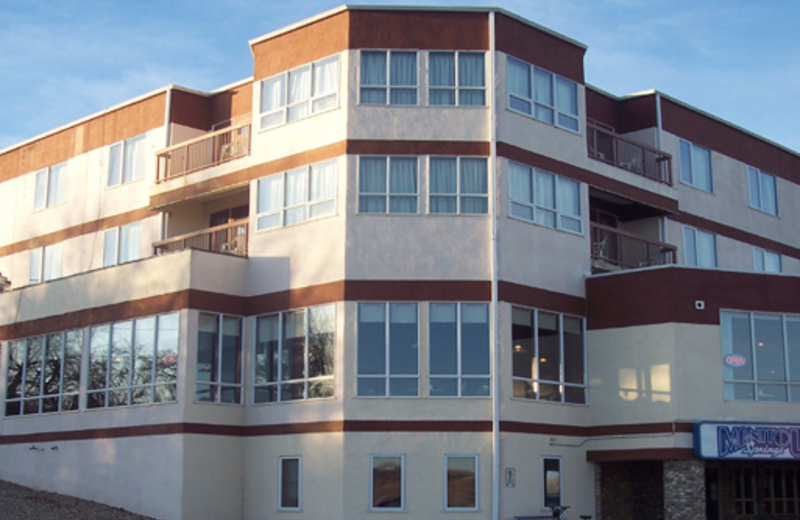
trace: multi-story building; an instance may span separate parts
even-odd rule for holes
[[[800,155],[656,91],[619,98],[584,83],[584,45],[500,9],[342,7],[251,41],[254,76],[208,94],[170,85],[0,152],[0,272],[12,283],[0,296],[2,419],[0,423],[0,478],[108,503],[163,519],[377,518],[396,511],[414,518],[512,519],[561,503],[595,519],[796,518],[800,509]]]

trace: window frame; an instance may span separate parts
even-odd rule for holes
[[[428,106],[437,107],[446,107],[451,106],[468,107],[473,106],[482,107],[486,107],[486,63],[485,52],[475,51],[458,51],[432,50],[427,52],[428,63],[427,64],[427,96]],[[432,56],[437,54],[444,55],[453,55],[454,70],[454,78],[453,85],[433,85],[432,76]],[[461,57],[465,55],[481,56],[482,60],[483,68],[482,86],[461,85]],[[471,92],[481,92],[483,95],[483,102],[479,104],[462,103],[462,91]],[[445,92],[444,91],[453,92],[453,103],[432,103],[433,92]]]
[[[66,203],[67,176],[68,170],[68,161],[63,162],[40,169],[34,172],[34,212],[61,205]]]
[[[135,261],[141,259],[141,222],[135,222],[106,230],[103,235],[104,239],[103,256],[103,267],[109,267]],[[123,241],[120,239],[125,231],[130,231],[137,229],[136,235],[129,235],[139,238],[132,244],[128,244],[129,250],[133,245],[134,247],[130,250],[136,252],[129,258],[121,260],[121,254]],[[114,251],[112,258],[107,258],[107,253],[109,253],[108,241],[112,236]]]
[[[484,157],[466,156],[428,156],[428,215],[487,215],[489,212],[489,190],[488,167],[488,159]],[[462,191],[462,165],[465,160],[468,161],[483,161],[484,167],[485,181],[486,189],[485,193],[467,193]],[[456,160],[456,191],[451,193],[439,192],[434,193],[433,180],[433,176],[434,162],[440,161],[452,160]],[[433,201],[435,197],[442,198],[456,198],[456,212],[436,211],[433,210]],[[464,212],[462,203],[464,199],[478,199],[485,200],[486,211],[482,212]]]
[[[30,250],[29,267],[29,285],[44,283],[62,278],[63,241],[52,245],[32,249]]]
[[[381,512],[398,511],[406,511],[406,472],[405,455],[393,453],[376,453],[370,454],[369,489],[369,511]],[[395,458],[399,459],[401,476],[400,483],[400,507],[385,507],[375,506],[375,458]]]
[[[779,212],[777,183],[777,177],[752,166],[748,166],[748,198],[749,206],[752,208],[772,216],[778,216]],[[764,186],[764,182],[771,183],[771,190],[772,200],[770,209],[769,193],[765,193]]]
[[[679,178],[681,183],[707,193],[714,193],[713,157],[711,149],[696,144],[684,139],[679,138],[678,141],[679,152],[678,156],[679,160]],[[694,158],[697,153],[703,153],[707,154],[708,160],[708,180],[707,178],[708,190],[701,184],[701,180],[696,177],[701,173],[695,171]],[[689,154],[688,158],[683,157],[687,149]]]
[[[705,268],[715,269],[719,267],[718,251],[717,244],[717,235],[692,226],[684,225],[682,230],[683,250],[683,257],[684,265]],[[701,235],[710,237],[713,243],[713,261],[710,265],[705,263],[700,263],[700,258],[698,244],[698,237]],[[691,258],[689,256],[690,246],[689,248],[690,233],[692,236],[691,241],[693,254]]]
[[[278,494],[278,511],[302,511],[302,456],[280,456],[279,459]],[[284,461],[293,460],[297,461],[297,480],[296,484],[297,506],[288,506],[284,505],[284,470],[285,472],[284,462]]]
[[[479,457],[477,454],[444,454],[443,474],[443,507],[444,511],[453,512],[478,511],[480,508],[480,499],[479,486],[480,480]],[[467,507],[449,506],[450,491],[449,468],[448,463],[450,459],[469,459],[473,460],[474,473],[473,471],[474,484],[473,489],[474,505]]]
[[[756,475],[755,469],[751,466],[734,466],[734,507],[737,515],[746,516],[752,516],[757,514],[758,508]]]
[[[772,273],[782,273],[782,258],[781,254],[773,252],[754,246],[753,249],[753,262],[755,272]],[[771,269],[767,269],[767,260],[770,259],[777,263],[777,270]]]
[[[147,136],[148,134],[144,133],[124,140],[120,141],[109,146],[108,151],[108,162],[106,170],[106,188],[112,188],[139,181],[145,179],[146,175],[146,161],[143,156],[138,163],[135,157],[131,158],[128,155],[128,147],[139,145],[144,148]],[[126,178],[126,172],[132,171],[130,178]],[[147,153],[143,148],[141,152],[144,157]],[[129,164],[129,160],[133,160],[133,164]],[[117,172],[111,171],[116,167]],[[115,160],[114,156],[116,152],[117,156]]]
[[[507,109],[513,112],[527,116],[545,124],[566,130],[576,134],[581,134],[581,119],[579,87],[578,83],[561,75],[507,54],[506,59],[506,73]],[[511,75],[509,71],[513,62],[527,69],[528,94],[514,93],[510,86]],[[550,91],[552,99],[551,103],[537,99],[536,81],[537,73],[549,76]],[[574,90],[574,98],[568,101],[575,103],[575,114],[561,109],[559,82],[562,82]],[[552,121],[537,115],[536,107],[541,107],[544,111],[552,113]],[[529,105],[529,110],[524,110],[515,106],[514,100],[518,100],[518,105]],[[574,128],[561,123],[562,118],[574,123]]]
[[[760,477],[763,481],[761,486],[764,492],[762,506],[762,514],[769,515],[786,515],[786,517],[797,516],[800,511],[800,470],[794,467],[788,466],[769,466],[762,469]],[[791,491],[792,497],[787,492],[790,484],[794,483],[794,487]],[[778,483],[783,484],[780,493],[776,492]],[[780,475],[780,479],[775,479],[776,475]],[[791,474],[791,479],[787,477]],[[775,496],[779,494],[783,496]]]
[[[395,156],[367,155],[360,155],[358,158],[358,171],[357,175],[358,183],[358,203],[357,210],[358,214],[371,215],[398,215],[407,216],[420,214],[420,167],[421,157],[415,155],[411,156],[393,155]],[[397,192],[393,193],[391,190],[392,168],[392,162],[396,160],[408,160],[415,159],[415,192]],[[361,173],[362,169],[362,159],[376,160],[380,159],[385,160],[385,186],[386,190],[383,192],[370,192],[362,191],[363,186]],[[362,198],[377,198],[384,197],[384,211],[372,211],[362,210]],[[411,212],[392,211],[392,202],[393,198],[400,199],[414,199],[415,211]]]
[[[563,464],[562,457],[558,456],[543,456],[541,460],[542,474],[542,500],[543,508],[550,509],[557,506],[561,506],[562,504],[564,492],[563,487]],[[555,461],[558,466],[558,503],[554,505],[548,503],[547,475],[548,471],[547,466],[548,461],[551,462]]]
[[[364,106],[392,106],[396,107],[417,106],[421,105],[420,93],[421,83],[421,66],[420,51],[411,49],[361,49],[359,52],[359,75],[358,104]],[[415,83],[412,85],[392,84],[392,56],[399,54],[414,54],[415,58]],[[385,77],[383,84],[365,84],[364,71],[364,53],[383,53],[385,57]],[[408,91],[414,90],[415,99],[415,103],[392,103],[392,97],[393,90]],[[384,90],[385,101],[382,103],[370,103],[364,101],[364,90],[378,91],[380,89]]]
[[[509,204],[508,217],[544,227],[582,236],[584,235],[584,205],[582,183],[544,170],[513,161],[508,161],[508,192]],[[540,176],[550,176],[553,180],[553,207],[549,207],[537,202],[538,189],[537,182]],[[578,214],[569,213],[562,209],[560,202],[561,186],[574,186],[577,191]],[[530,188],[529,198],[521,198],[519,194],[515,194],[512,177],[512,168],[518,168],[527,174]],[[549,225],[538,217],[543,214],[553,214],[554,226]],[[514,211],[514,207],[530,209],[530,218]],[[581,230],[577,231],[564,226],[564,221],[577,223]]]
[[[245,318],[241,316],[208,312],[198,312],[198,324],[201,315],[216,316],[216,335],[211,369],[216,364],[216,369],[208,381],[199,381],[196,376],[200,369],[200,347],[199,335],[201,331],[199,325],[197,330],[198,338],[197,351],[195,357],[195,377],[194,402],[204,404],[217,404],[239,406],[243,404],[244,383],[243,379],[244,365],[244,344]],[[239,319],[239,339],[235,351],[237,355],[236,361],[237,369],[235,374],[237,382],[233,383],[221,381],[223,369],[223,352],[224,318]],[[209,394],[213,394],[213,399],[198,400],[199,387],[207,386]],[[232,390],[235,398],[231,401],[222,400],[224,390]]]

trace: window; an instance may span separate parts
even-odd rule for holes
[[[314,114],[332,109],[338,105],[339,69],[339,59],[337,55],[298,68],[261,81],[260,124],[262,130],[289,122],[302,119]]]
[[[333,396],[333,373],[335,333],[335,305],[326,305],[312,308],[257,317],[257,336],[255,348],[254,403],[260,403],[329,397]]]
[[[395,213],[416,214],[418,210],[418,157],[371,157],[361,156],[359,162],[359,213]]]
[[[370,489],[371,501],[370,510],[401,510],[405,509],[404,498],[404,455],[371,455],[370,459],[371,467]]]
[[[731,401],[759,401],[800,402],[800,316],[761,313],[731,312],[721,312],[721,333],[723,357],[723,372],[725,399]]]
[[[684,264],[693,266],[717,268],[716,239],[714,234],[702,231],[688,226],[683,226],[684,252]]]
[[[485,75],[484,54],[471,52],[429,52],[429,105],[436,105],[485,106]]]
[[[513,366],[513,397],[520,398],[578,404],[586,404],[585,354],[584,322],[582,318],[529,309],[513,307],[512,314]]]
[[[509,109],[529,115],[540,121],[576,132],[579,131],[578,96],[578,90],[577,83],[537,67],[513,58],[508,57],[507,86],[509,94]]]
[[[105,267],[111,266],[140,259],[140,230],[141,226],[139,222],[107,230],[104,234],[104,242],[103,265]]]
[[[756,491],[754,469],[750,467],[735,466],[735,507],[736,515],[756,515]]]
[[[557,458],[543,458],[543,477],[544,487],[543,491],[545,508],[553,508],[561,505],[561,459]]]
[[[489,308],[486,303],[431,303],[429,310],[430,397],[481,397],[490,395]]]
[[[478,510],[478,480],[477,476],[478,470],[478,457],[474,455],[445,455],[445,487],[445,510]]]
[[[711,153],[709,150],[684,140],[679,140],[680,168],[680,178],[683,183],[693,186],[701,190],[709,192],[713,192],[713,186],[711,160]]]
[[[280,510],[301,510],[301,457],[280,457],[279,493],[280,499]]]
[[[800,512],[800,471],[791,467],[764,468],[763,477],[764,481],[763,486],[764,492],[763,513],[769,515],[795,515]]]
[[[581,206],[580,183],[546,172],[511,162],[509,166],[509,179],[510,215],[540,225],[582,234],[582,211]]]
[[[292,225],[334,214],[336,189],[337,165],[335,159],[263,178],[258,180],[257,221],[257,230],[263,230]]]
[[[196,377],[196,389],[195,400],[201,402],[241,404],[242,386],[242,318],[208,313],[199,313]]]
[[[42,248],[31,249],[30,254],[29,284],[36,284],[57,279],[61,277],[62,250],[62,244],[60,243]]]
[[[776,180],[774,176],[752,167],[748,167],[749,202],[751,207],[758,209],[772,215],[778,215]]]
[[[144,178],[146,161],[145,144],[146,135],[143,134],[112,145],[109,151],[109,158],[107,176],[107,186],[111,187],[136,181]]]
[[[459,214],[488,214],[488,185],[487,162],[486,158],[445,158],[435,157],[430,159],[430,213]]]
[[[179,328],[179,313],[161,315],[93,327],[89,331],[89,370],[87,408],[111,407],[176,401],[177,395],[177,380]]]
[[[49,207],[61,204],[66,201],[66,189],[67,163],[65,162],[35,172],[35,180],[36,184],[35,191],[34,210],[38,210]]]
[[[360,303],[358,309],[358,371],[357,396],[380,397],[390,396],[409,397],[419,396],[418,381],[418,309],[416,303]]]
[[[8,343],[8,361],[6,375],[5,416],[27,415],[77,410],[79,403],[78,395],[79,389],[83,332],[81,329],[12,341]]]
[[[417,51],[369,51],[363,50],[361,54],[360,89],[360,104],[379,105],[418,105],[418,74]]]
[[[782,263],[780,254],[770,252],[760,248],[754,247],[753,251],[754,255],[754,270],[758,272],[779,273],[782,271]]]

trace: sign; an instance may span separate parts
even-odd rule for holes
[[[701,422],[694,425],[694,449],[696,457],[704,459],[748,460],[800,460],[800,424],[750,423],[723,423]]]
[[[745,357],[741,355],[737,354],[730,354],[732,355],[727,355],[724,359],[725,364],[729,366],[736,367],[741,367],[745,366],[747,362]]]
[[[515,472],[515,468],[507,468],[505,471],[505,486],[511,488],[515,487],[515,479],[516,481]]]

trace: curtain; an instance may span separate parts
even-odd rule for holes
[[[338,91],[338,76],[339,62],[338,56],[323,61],[314,65],[313,74],[313,96],[319,98],[314,100],[313,104],[312,111],[316,112],[328,109],[334,107],[336,103],[336,95]]]
[[[62,244],[61,243],[50,246],[44,248],[44,265],[43,280],[46,281],[53,280],[61,277]]]
[[[46,207],[47,199],[48,171],[46,168],[36,172],[35,204],[33,209],[37,210]]]
[[[47,205],[48,207],[64,203],[66,199],[66,186],[67,162],[50,167],[50,171],[48,184]]]
[[[555,203],[555,177],[551,174],[539,171],[536,172],[535,198],[537,207],[535,219],[537,223],[550,227],[556,227]]]
[[[125,183],[144,178],[145,158],[145,135],[141,135],[125,141],[124,158],[122,182]]]
[[[552,74],[543,70],[538,68],[534,68],[534,83],[535,101],[549,106],[553,106]]]
[[[760,187],[761,209],[766,212],[775,215],[777,214],[776,180],[772,175],[761,173],[760,178]]]
[[[574,116],[578,116],[577,85],[571,81],[556,77],[556,108],[560,111]]]
[[[417,213],[417,158],[399,158],[395,157],[390,159],[389,183],[390,203],[389,211],[392,213]],[[408,194],[414,196],[399,196],[396,194]]]
[[[119,242],[119,263],[127,262],[139,259],[140,255],[140,222],[123,226],[120,229]]]
[[[385,88],[364,88],[367,87],[387,87],[387,76],[386,51],[361,51],[361,104],[386,104],[386,92]]]
[[[522,201],[533,204],[532,187],[532,169],[513,163],[509,163],[509,182],[510,198]]]
[[[698,265],[697,261],[696,242],[695,230],[693,228],[685,227],[683,228],[684,250],[684,265]]]
[[[42,275],[41,271],[42,267],[42,258],[43,248],[37,248],[30,251],[29,274],[29,283],[32,284],[40,283],[42,280]]]
[[[288,113],[288,121],[293,121],[309,116],[309,106],[308,101],[310,97],[311,89],[311,67],[307,66],[302,68],[289,72],[289,78],[288,101],[289,108]]]
[[[417,103],[417,88],[396,88],[399,87],[417,87],[417,52],[393,52],[390,56],[390,87],[390,104],[412,105]]]
[[[716,250],[715,235],[697,230],[696,235],[696,239],[697,265],[705,267],[716,267]]]
[[[278,111],[285,106],[285,73],[261,82],[261,114],[264,114],[261,120],[261,124],[262,128],[276,125],[283,122],[283,113]]]
[[[574,216],[581,216],[580,203],[580,191],[578,183],[564,178],[558,178],[558,198],[557,205],[559,212]]]
[[[429,101],[431,105],[455,105],[455,53],[451,52],[431,52],[429,55],[429,79],[431,87],[429,97]],[[446,87],[444,88],[434,88],[436,87]]]
[[[361,157],[359,165],[359,193],[361,194],[359,198],[359,211],[366,213],[386,213],[386,195],[387,190],[386,179],[386,158],[380,157]],[[380,196],[368,196],[364,194],[380,194]]]
[[[292,208],[286,210],[284,225],[288,225],[300,223],[306,220],[306,211],[305,204],[307,200],[308,188],[308,175],[307,168],[304,167],[287,172],[286,176],[285,193],[285,208]]]
[[[323,163],[318,164],[311,166],[310,193],[310,217],[312,218],[334,213],[334,201],[336,189],[336,179],[337,165],[335,161],[328,161]]]
[[[431,158],[430,163],[430,190],[431,194],[430,203],[430,213],[448,213],[453,214],[457,213],[457,160],[454,158]]]
[[[529,65],[512,58],[508,58],[508,89],[510,94],[520,96],[527,99],[531,99],[531,90],[529,70]]]
[[[466,194],[474,194],[483,195],[488,194],[487,164],[485,159],[470,159],[461,159],[460,170],[460,181],[461,205],[460,212],[466,214],[484,214],[488,212],[488,198],[483,196],[479,197],[473,197],[463,196]]]
[[[485,93],[483,89],[485,86],[485,74],[484,55],[476,53],[459,53],[459,79],[458,83],[460,88],[458,93],[459,101],[459,105],[468,106],[481,106],[485,105]],[[471,89],[466,89],[462,87],[474,87]]]
[[[107,186],[114,186],[120,184],[121,180],[122,145],[122,143],[117,143],[110,147],[109,152],[108,174],[107,181]]]
[[[257,229],[267,229],[280,226],[281,222],[280,213],[275,213],[282,208],[283,194],[283,174],[278,174],[263,178],[258,180],[258,188],[257,211],[258,215],[264,214],[268,214],[263,216],[259,216],[257,224]]]
[[[693,185],[705,191],[712,192],[711,164],[711,158],[708,150],[692,145],[691,150],[691,165]]]
[[[118,229],[114,228],[106,231],[105,230],[104,237],[103,266],[106,267],[114,265],[117,263],[117,243],[118,235],[117,237]]]

